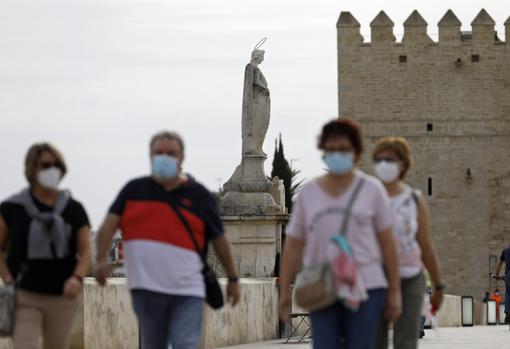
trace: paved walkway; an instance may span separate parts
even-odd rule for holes
[[[426,330],[426,336],[419,341],[419,349],[501,349],[510,348],[510,331],[508,326],[484,326],[468,327],[446,328],[440,328],[437,335],[433,330]],[[228,349],[264,349],[268,348],[273,349],[311,349],[311,343],[299,344],[282,344],[283,340],[260,343],[228,347]]]

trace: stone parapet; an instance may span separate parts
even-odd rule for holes
[[[97,285],[93,278],[86,278],[83,294],[83,299],[76,317],[73,329],[71,349],[139,349],[137,320],[132,310],[130,293],[126,286],[126,278],[113,278],[108,280],[108,285],[104,288]],[[204,314],[204,335],[202,342],[201,349],[211,349],[226,346],[277,339],[278,333],[278,290],[275,284],[275,279],[241,279],[241,295],[240,302],[235,308],[228,305],[217,311],[213,311],[207,306]],[[0,349],[13,349],[9,339],[0,339]],[[226,279],[219,279],[224,290],[227,283]]]
[[[460,31],[461,23],[452,10],[448,10],[438,24],[439,34],[438,44],[445,44],[449,45],[459,43],[463,41],[467,44],[480,46],[489,45],[493,45],[499,42],[494,31],[495,21],[483,8],[471,23],[472,31],[469,35],[462,36]],[[405,45],[411,45],[420,44],[422,45],[433,44],[433,42],[427,34],[427,23],[415,9],[404,23],[404,34],[402,42]],[[391,19],[384,11],[380,11],[370,24],[371,30],[371,42],[378,46],[382,43],[390,43],[396,45],[401,44],[396,41],[393,31],[394,23]],[[346,46],[351,45],[361,45],[362,41],[358,40],[352,40],[352,38],[357,38],[360,30],[360,24],[350,12],[342,12],[338,20],[337,25],[339,44]],[[509,26],[505,23],[508,34]],[[509,36],[507,35],[506,40],[508,45]],[[371,43],[364,43],[365,46]]]
[[[222,219],[226,235],[233,248],[234,258],[238,270],[241,277],[269,277],[274,275],[275,265],[277,256],[281,251],[281,237],[283,226],[286,222],[288,218],[288,214],[270,215],[259,216],[249,215],[223,215]],[[226,276],[213,250],[209,250],[208,261],[219,276]]]

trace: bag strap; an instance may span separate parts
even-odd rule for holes
[[[411,194],[412,198],[414,201],[416,205],[418,213],[419,213],[420,209],[419,198],[418,192],[417,194],[416,190],[412,189]]]
[[[355,188],[354,191],[351,196],[345,211],[343,223],[341,227],[340,234],[341,236],[345,236],[347,231],[348,223],[349,220],[352,207],[364,183],[364,178],[360,178],[360,179]]]
[[[174,203],[170,202],[168,202],[169,204],[177,215],[185,228],[192,241],[196,251],[199,255],[205,267],[207,263],[205,255],[201,250],[195,237],[187,219],[183,216],[178,207]]]

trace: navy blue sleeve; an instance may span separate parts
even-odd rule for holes
[[[126,204],[128,198],[130,183],[128,183],[123,187],[110,207],[109,212],[109,213],[114,214],[120,217],[123,214]]]
[[[11,224],[10,223],[10,208],[9,210],[10,205],[8,203],[4,202],[0,204],[0,214],[5,222],[6,226],[9,228]]]

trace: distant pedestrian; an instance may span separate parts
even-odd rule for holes
[[[392,230],[395,221],[394,214],[384,188],[377,179],[366,174],[356,168],[362,152],[362,143],[359,126],[351,120],[335,120],[328,123],[323,127],[318,146],[323,153],[323,157],[328,173],[308,182],[301,190],[293,207],[293,214],[287,228],[287,234],[281,268],[280,316],[283,321],[288,321],[290,302],[288,290],[301,264],[306,269],[332,263],[328,257],[328,250],[338,236],[345,219],[347,226],[346,235],[357,270],[356,278],[362,285],[361,293],[369,297],[360,303],[351,303],[349,298],[338,299],[326,307],[310,312],[313,335],[313,348],[318,349],[338,349],[343,341],[349,349],[372,349],[376,326],[385,306],[385,314],[391,322],[396,320],[401,313],[401,306],[396,241]],[[353,203],[349,211],[349,202]],[[382,266],[386,265],[386,274]]]
[[[510,323],[510,246],[504,249],[501,254],[499,262],[496,269],[496,278],[499,278],[501,270],[503,264],[505,264],[505,271],[504,275],[505,285],[505,295],[504,299],[505,309],[505,323]]]
[[[491,295],[490,294],[489,300],[497,302],[496,303],[496,310],[497,308],[496,315],[496,319],[498,322],[500,321],[499,316],[499,307],[502,302],[503,302],[503,298],[498,288],[497,287]],[[505,321],[507,320],[506,318]]]
[[[390,197],[392,207],[395,211],[397,219],[395,230],[399,242],[400,282],[403,304],[403,311],[400,317],[394,324],[393,346],[397,349],[408,349],[417,348],[417,337],[422,334],[420,327],[425,280],[423,273],[423,265],[427,270],[433,285],[430,301],[434,312],[439,309],[443,300],[445,285],[441,278],[437,254],[429,230],[429,213],[425,199],[421,193],[404,182],[405,177],[410,169],[412,164],[411,149],[407,141],[400,137],[387,137],[382,139],[377,143],[372,157],[376,176],[381,179]],[[376,349],[384,349],[388,347],[388,320],[381,318],[376,344]]]
[[[483,303],[487,303],[490,298],[490,292],[485,292],[484,298],[483,299]]]
[[[166,349],[170,343],[173,349],[197,349],[200,342],[205,292],[204,279],[202,273],[203,263],[199,254],[205,253],[209,240],[213,245],[214,249],[228,276],[227,295],[232,304],[236,304],[240,296],[237,271],[234,264],[230,246],[225,237],[216,200],[210,192],[190,176],[181,172],[184,155],[184,142],[178,134],[171,132],[162,132],[155,135],[150,142],[150,153],[153,175],[135,179],[126,184],[118,195],[98,233],[98,251],[96,277],[100,284],[104,285],[110,272],[107,257],[116,229],[121,228],[124,241],[124,254],[128,286],[131,291],[134,310],[139,321],[143,349]],[[198,252],[193,240],[200,246]]]
[[[63,349],[68,348],[72,325],[78,306],[84,277],[88,273],[91,263],[90,230],[88,217],[82,205],[73,199],[68,191],[59,189],[60,182],[67,172],[67,167],[61,153],[53,146],[47,143],[38,143],[30,147],[25,159],[25,176],[28,182],[28,187],[0,204],[0,245],[4,253],[0,253],[0,274],[4,283],[17,283],[14,332],[12,338],[14,349],[33,349],[40,348],[40,338],[44,349]]]

